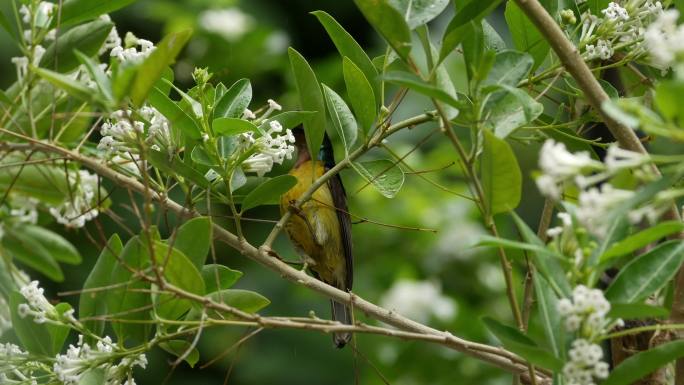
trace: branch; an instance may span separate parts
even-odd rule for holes
[[[222,240],[245,256],[274,271],[287,280],[301,285],[329,298],[345,303],[361,311],[370,317],[406,332],[424,335],[423,340],[430,340],[478,359],[515,374],[525,375],[527,369],[524,359],[504,349],[474,342],[457,337],[448,332],[443,332],[404,317],[390,310],[383,308],[353,294],[342,291],[310,276],[300,270],[295,269],[273,256],[269,247],[257,248],[218,225],[213,224],[213,233],[216,238]],[[156,191],[148,189],[137,180],[119,173],[109,168],[101,161],[49,143],[42,142],[8,130],[0,128],[0,131],[28,141],[33,147],[61,155],[81,164],[102,176],[127,189],[143,194],[149,194],[151,198],[170,211],[181,217],[186,216],[201,216],[198,212],[189,210]],[[535,379],[541,383],[550,383],[549,375],[540,372]],[[343,168],[342,166],[332,169],[323,176],[327,179]],[[197,300],[206,303],[206,298],[198,296]],[[323,185],[319,178],[318,186]],[[225,311],[232,311],[226,307]],[[249,316],[245,313],[240,316]]]

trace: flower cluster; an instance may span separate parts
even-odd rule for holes
[[[267,110],[260,117],[247,108],[243,113],[242,119],[251,121],[256,125],[267,125],[268,130],[262,132],[260,136],[251,132],[243,133],[238,136],[238,155],[249,153],[252,154],[240,165],[245,173],[255,173],[260,177],[271,170],[274,164],[281,164],[286,159],[291,159],[295,149],[293,145],[295,142],[295,138],[290,129],[286,129],[276,120],[268,120],[269,116],[275,111],[279,111],[283,108],[274,101],[269,98]]]
[[[49,208],[49,212],[55,219],[59,223],[68,227],[77,228],[83,227],[87,221],[91,220],[98,216],[99,212],[98,207],[98,191],[99,183],[97,174],[92,174],[85,170],[79,170],[76,172],[70,172],[67,179],[70,186],[70,192],[64,202],[58,205]]]
[[[676,25],[680,13],[676,10],[668,10],[661,13],[659,17],[651,24],[649,25],[644,34],[644,40],[650,56],[652,64],[656,67],[665,70],[671,66],[677,58],[684,58],[684,25]]]
[[[611,305],[605,298],[602,291],[597,289],[590,289],[580,284],[573,291],[571,299],[567,298],[562,299],[558,302],[557,309],[564,321],[566,330],[570,332],[577,332],[579,338],[573,341],[572,346],[568,353],[569,359],[563,367],[563,374],[568,384],[585,385],[591,385],[595,383],[595,379],[603,379],[607,377],[609,368],[608,364],[602,361],[603,357],[603,351],[597,343],[599,339],[613,327],[623,325],[622,320],[612,320],[607,317]]]
[[[162,147],[167,148],[171,148],[172,144],[170,125],[169,121],[157,110],[150,106],[146,105],[140,108],[137,115],[131,110],[119,110],[112,113],[109,120],[102,124],[100,131],[102,137],[97,147],[107,155],[126,153],[137,153],[138,151],[136,143],[141,135],[147,144],[151,144],[151,148],[159,151]],[[136,120],[137,117],[142,120]]]
[[[555,200],[559,199],[564,188],[573,184],[579,189],[578,206],[575,215],[580,224],[593,235],[599,238],[603,237],[613,218],[610,214],[623,203],[634,196],[634,192],[615,188],[606,182],[622,170],[628,169],[632,171],[634,176],[647,182],[652,176],[648,165],[651,159],[646,155],[619,148],[617,144],[610,144],[603,163],[591,158],[590,154],[585,151],[574,153],[569,152],[563,144],[548,139],[541,148],[539,163],[542,173],[535,181],[542,195]],[[633,223],[638,223],[644,218],[653,221],[662,213],[661,207],[666,207],[667,196],[656,200],[649,205],[636,209],[628,214],[628,218]]]
[[[291,159],[295,149],[293,145],[295,138],[289,128],[283,133],[283,126],[277,121],[273,120],[269,122],[269,129],[265,134],[258,138],[254,138],[252,133],[241,134],[240,143],[240,147],[244,149],[252,148],[256,149],[256,153],[247,158],[242,164],[243,171],[256,173],[258,176],[262,176],[271,170],[274,164],[281,164],[286,159]]]
[[[117,347],[108,336],[97,342],[95,349],[92,349],[88,344],[83,341],[83,337],[81,334],[76,345],[70,345],[65,354],[61,355],[57,355],[53,368],[54,375],[65,385],[72,385],[78,384],[81,377],[85,371],[97,365],[105,370],[105,384],[111,385],[118,384],[132,384],[136,383],[131,379],[129,381],[131,370],[136,366],[145,369],[147,365],[147,357],[143,354],[138,354],[130,356],[125,356],[117,365],[112,365],[110,360],[105,359],[118,349]]]
[[[425,323],[433,316],[442,321],[447,321],[453,318],[456,314],[456,306],[452,299],[442,294],[442,290],[438,283],[431,281],[416,281],[403,279],[398,281],[381,297],[381,303],[383,307],[390,309],[419,322]]]
[[[641,44],[647,27],[663,12],[662,4],[658,1],[648,0],[628,0],[623,3],[613,2],[609,3],[607,8],[601,10],[602,16],[594,15],[588,10],[581,15],[581,28],[579,40],[579,47],[585,59],[590,60],[598,59],[607,60],[613,56],[616,50],[622,50],[625,54],[634,58],[640,58],[645,51]],[[572,18],[564,17],[568,19],[574,19],[574,14]]]
[[[39,323],[45,323],[49,319],[56,319],[56,313],[55,309],[44,296],[44,289],[39,287],[39,281],[32,281],[20,289],[20,292],[27,302],[20,304],[17,310],[20,317],[24,318],[28,316],[33,317],[34,322]]]
[[[607,362],[602,361],[603,357],[603,351],[600,345],[592,343],[584,339],[578,339],[572,342],[572,348],[568,351],[569,361],[563,366],[563,373],[568,385],[594,385],[597,379],[599,380],[607,378],[609,371],[609,366]]]

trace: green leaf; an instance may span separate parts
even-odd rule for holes
[[[512,39],[516,48],[521,51],[529,53],[534,60],[534,64],[533,69],[536,69],[545,59],[550,49],[549,45],[537,28],[527,17],[516,3],[507,1],[505,13],[505,18],[510,30]]]
[[[54,281],[60,282],[64,280],[64,276],[59,266],[49,251],[40,244],[36,243],[35,239],[29,236],[19,229],[10,228],[6,228],[5,233],[1,240],[2,246],[5,252],[18,261],[35,270],[43,274],[50,279]]]
[[[327,106],[327,111],[330,117],[333,126],[342,140],[347,155],[352,148],[357,138],[357,124],[351,111],[342,98],[333,90],[324,84],[322,85]]]
[[[665,365],[668,363],[684,356],[684,341],[680,340],[663,344],[645,351],[641,351],[624,360],[623,362],[613,369],[608,378],[601,383],[601,385],[629,385],[643,378],[648,374]]]
[[[292,129],[305,122],[312,118],[317,117],[317,112],[309,111],[288,111],[272,116],[260,126],[260,129],[267,130],[268,128],[267,126],[270,121],[276,121],[280,122],[282,126],[286,129]]]
[[[78,381],[78,385],[102,385],[106,383],[105,370],[102,368],[92,368],[84,372],[80,377]]]
[[[212,225],[209,217],[198,217],[189,220],[178,228],[173,244],[174,248],[182,252],[193,264],[197,269],[201,269],[205,262],[211,246],[212,238]]]
[[[203,165],[211,167],[218,167],[219,163],[219,159],[215,156],[209,154],[203,146],[198,145],[193,148],[191,154],[191,158],[193,162]]]
[[[487,130],[483,130],[484,142],[480,163],[481,163],[481,175],[485,204],[488,214],[493,215],[513,210],[517,207],[520,201],[522,188],[522,178],[520,169],[516,158],[511,148],[506,141],[498,138],[493,134]]]
[[[627,320],[645,319],[654,318],[663,318],[669,315],[669,310],[663,307],[644,304],[633,304],[611,303],[611,308],[608,314],[609,318],[615,319],[619,318]]]
[[[599,246],[594,249],[591,254],[588,261],[588,266],[595,266],[599,264],[600,260],[600,255],[604,254],[611,245],[626,238],[629,233],[630,225],[625,216],[619,216],[611,221],[605,236],[600,241]],[[595,269],[591,274],[591,281],[598,277],[601,272],[599,269]]]
[[[678,121],[678,123],[683,123],[681,120],[683,115],[678,101],[682,100],[684,96],[684,83],[680,80],[665,80],[657,83],[655,97],[655,103],[659,111],[666,119]]]
[[[19,292],[11,292],[9,299],[9,304],[12,324],[12,328],[24,349],[30,353],[37,355],[52,356],[57,353],[53,351],[52,338],[45,323],[39,324],[34,322],[33,317],[29,316],[22,318],[18,313],[18,308],[20,304],[28,302]]]
[[[95,21],[75,27],[58,36],[47,48],[41,59],[39,66],[43,68],[53,70],[62,73],[70,72],[75,69],[81,64],[75,53],[76,48],[85,55],[89,57],[97,55],[99,51],[113,27],[113,23],[102,20],[95,20]]]
[[[357,172],[367,181],[373,185],[382,195],[388,198],[393,198],[399,191],[404,183],[405,177],[404,173],[399,166],[390,160],[383,159],[374,161],[360,162],[353,162],[352,165]]]
[[[249,80],[244,78],[235,82],[218,101],[214,109],[214,119],[221,118],[240,118],[248,107],[252,98],[252,88]]]
[[[364,74],[367,81],[372,87],[374,96],[378,99],[370,104],[374,107],[382,103],[382,96],[380,93],[380,85],[377,79],[377,70],[363,48],[357,43],[354,39],[334,18],[324,11],[315,11],[311,13],[316,16],[325,29],[342,57],[347,58]]]
[[[525,91],[518,88],[503,85],[498,98],[493,94],[487,107],[491,111],[487,120],[488,126],[492,128],[497,137],[501,138],[505,138],[518,128],[530,123],[540,116],[543,112],[544,106],[535,100]]]
[[[358,120],[359,126],[366,136],[369,132],[375,120],[377,112],[374,91],[369,81],[361,70],[347,57],[343,57],[343,73],[348,95],[353,110]]]
[[[684,231],[684,223],[677,221],[666,221],[646,229],[612,244],[608,250],[600,256],[600,263],[604,263],[612,259],[623,256],[638,250],[652,243],[678,232]]]
[[[548,281],[553,290],[561,297],[570,297],[572,290],[562,267],[555,259],[545,258],[544,254],[532,253],[535,265]],[[544,247],[545,245],[521,218],[512,210],[511,215],[523,240],[528,243]]]
[[[150,91],[149,103],[167,118],[172,126],[172,127],[177,129],[189,138],[197,140],[201,138],[201,133],[200,128],[196,121],[192,118],[163,92],[157,88],[153,88],[151,92]]]
[[[315,111],[315,114],[309,119],[304,121],[304,128],[308,149],[310,154],[317,154],[322,143],[326,124],[324,100],[318,81],[314,72],[309,65],[304,57],[297,51],[290,47],[288,51],[290,61],[295,79],[296,87],[299,95],[300,105],[303,110]]]
[[[391,71],[382,76],[382,79],[391,83],[399,85],[408,88],[431,98],[433,98],[446,103],[454,107],[459,107],[462,105],[454,97],[436,86],[428,83],[416,75],[407,72]]]
[[[208,187],[208,182],[204,176],[196,170],[182,161],[177,155],[170,158],[168,154],[152,150],[148,152],[148,159],[152,165],[167,174],[182,178],[185,183],[193,183],[201,187],[206,188]]]
[[[656,291],[665,286],[669,280],[675,276],[684,259],[684,241],[668,241],[641,255],[633,260],[624,267],[606,291],[606,297],[610,302],[621,303],[633,303],[640,302]]]
[[[46,326],[50,335],[52,345],[52,349],[53,355],[60,352],[69,333],[71,328],[65,325],[55,324],[51,324],[47,323]],[[73,309],[71,305],[65,302],[55,305],[55,310],[59,316],[59,317],[63,317],[64,313]]]
[[[134,277],[130,269],[137,270],[143,270],[150,266],[149,248],[138,236],[134,236],[127,242],[119,256],[121,263],[117,263],[111,273],[110,280],[110,288],[106,296],[107,315],[125,322],[112,322],[111,324],[119,343],[124,343],[129,338],[139,342],[145,341],[149,330],[149,326],[135,323],[134,321],[150,321],[151,299],[150,294],[145,291],[150,289],[150,284],[139,278]]]
[[[209,298],[219,303],[223,303],[248,313],[255,313],[262,309],[270,304],[270,301],[262,295],[252,291],[235,289],[228,289],[219,291],[209,294]]]
[[[170,34],[163,38],[149,56],[143,62],[137,72],[135,79],[132,84],[129,96],[134,106],[141,106],[153,89],[155,84],[162,76],[167,67],[174,62],[177,56],[190,37],[192,32],[188,30]]]
[[[0,191],[6,191],[11,188],[12,193],[19,194],[34,198],[46,203],[53,205],[59,205],[67,198],[68,188],[66,182],[65,170],[59,168],[38,164],[19,166],[21,165],[11,166],[7,164],[17,164],[31,159],[23,156],[17,156],[7,155],[4,159],[0,160]]]
[[[556,371],[560,371],[563,366],[563,362],[557,358],[550,352],[538,347],[532,340],[517,329],[500,323],[492,318],[484,317],[482,320],[488,330],[498,338],[506,348],[526,359],[528,361],[536,365]]]
[[[177,357],[184,356],[190,349],[190,353],[185,356],[185,360],[192,368],[199,360],[200,356],[198,350],[192,346],[190,342],[183,340],[169,340],[171,341],[160,343],[159,345],[162,349],[173,355]]]
[[[67,0],[62,3],[59,22],[62,28],[69,26],[78,24],[95,18],[103,14],[110,13],[126,6],[137,0],[110,0],[104,1],[82,0]],[[53,27],[57,26],[57,17],[52,20]]]
[[[28,239],[32,239],[34,244],[40,245],[47,250],[56,261],[69,264],[80,264],[82,260],[81,256],[77,249],[68,241],[60,235],[42,227],[27,224],[20,227],[18,231],[22,232]]]
[[[158,266],[162,266],[164,280],[168,283],[178,288],[190,293],[201,296],[205,294],[205,286],[201,275],[198,270],[183,252],[177,249],[158,241],[154,242],[154,260]],[[190,300],[181,298],[174,294],[161,294],[155,297],[156,312],[158,316],[165,319],[174,320],[178,319],[192,307],[192,303]]]
[[[206,291],[209,293],[230,288],[242,277],[243,273],[239,271],[231,269],[223,265],[215,264],[209,264],[202,267],[201,273],[206,287]]]
[[[508,249],[531,251],[543,255],[551,256],[560,259],[564,259],[564,256],[556,253],[542,245],[516,241],[487,235],[482,235],[477,243],[472,247],[500,247]]]
[[[19,40],[17,36],[16,30],[12,24],[7,18],[5,14],[0,9],[0,27],[2,27],[15,41]]]
[[[402,15],[385,0],[353,0],[361,12],[371,25],[390,45],[402,60],[407,61],[411,50],[411,36],[409,28]]]
[[[107,314],[107,290],[96,290],[110,285],[112,272],[117,263],[117,257],[122,254],[123,245],[118,235],[112,235],[103,249],[90,273],[84,283],[82,292],[79,299],[79,319],[102,316]],[[87,329],[99,336],[102,336],[105,326],[105,320],[88,320],[83,322]]]
[[[234,118],[223,117],[215,119],[212,123],[212,129],[216,135],[233,136],[249,132],[258,132],[258,128],[252,123],[246,120]]]
[[[80,51],[76,50],[74,53],[79,61],[86,69],[92,80],[93,79],[104,99],[113,103],[114,99],[111,82],[110,78],[106,75],[102,68],[91,58]]]
[[[489,73],[487,78],[482,85],[504,85],[516,87],[519,82],[526,77],[533,65],[533,58],[528,54],[511,50],[505,50],[496,54],[494,63]]]
[[[72,96],[80,100],[87,101],[92,101],[93,97],[93,93],[92,90],[79,81],[75,80],[70,76],[42,68],[33,67],[32,71],[58,88],[62,89]]]
[[[270,179],[258,186],[247,195],[243,201],[241,207],[241,212],[244,212],[252,208],[268,203],[278,201],[278,198],[297,184],[297,180],[294,176],[288,175],[281,175]]]
[[[557,310],[558,299],[548,282],[543,276],[538,274],[533,277],[533,281],[537,302],[537,310],[541,324],[552,352],[557,357],[562,357],[564,353],[563,350],[564,345],[563,338],[564,334],[562,330],[560,315]]]
[[[399,11],[399,13],[403,15],[410,29],[414,29],[431,21],[441,14],[449,3],[449,0],[388,0],[389,4]]]
[[[440,62],[454,50],[464,39],[472,37],[465,33],[468,29],[467,26],[471,21],[479,23],[485,15],[489,14],[493,9],[497,7],[501,0],[470,0],[461,8],[459,8],[445,30],[442,40],[442,45],[438,62]]]

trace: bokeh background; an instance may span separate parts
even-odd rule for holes
[[[353,227],[356,264],[354,292],[417,320],[475,341],[496,343],[478,320],[485,314],[507,322],[511,319],[497,256],[492,249],[472,248],[484,231],[473,204],[455,193],[468,194],[451,146],[437,132],[405,160],[416,171],[437,171],[406,175],[405,186],[395,199],[384,198],[350,171],[343,172],[352,214],[393,225],[437,229],[437,233],[396,228],[361,222]],[[344,94],[340,56],[311,11],[319,9],[329,12],[366,48],[371,59],[383,53],[383,44],[351,1],[263,0],[141,0],[111,15],[122,37],[126,32],[157,42],[164,34],[191,27],[195,33],[175,67],[176,81],[181,87],[190,85],[193,67],[209,67],[217,80],[229,85],[243,77],[251,79],[255,95],[251,107],[257,109],[272,97],[289,110],[298,107],[286,49],[293,46],[310,61],[320,80]],[[149,355],[150,366],[136,373],[137,384],[259,384],[282,385],[305,384],[439,384],[511,384],[511,376],[451,350],[420,342],[410,342],[366,335],[356,337],[357,348],[334,349],[329,335],[289,330],[265,330],[210,367],[195,370],[181,364],[170,376],[171,357],[161,350]],[[246,273],[236,287],[258,291],[273,301],[262,314],[307,316],[311,310],[321,317],[329,317],[329,301],[289,282],[217,243],[218,262]],[[92,224],[84,230],[70,232],[55,227],[77,245],[85,258],[82,266],[66,267],[67,281],[57,284],[30,272],[48,288],[51,297],[77,304],[77,297],[57,297],[58,292],[79,289],[100,251],[86,237],[86,231],[95,232]],[[542,204],[529,175],[536,161],[531,145],[513,143],[524,171],[525,179],[523,206],[518,210],[534,228]],[[250,330],[235,328],[206,330],[200,343],[201,365],[225,351]],[[436,127],[428,124],[391,138],[387,146],[402,156]],[[4,88],[15,80],[15,71],[9,59],[17,50],[0,30],[0,87]],[[409,95],[395,115],[395,121],[430,108],[427,99]],[[462,62],[457,53],[448,58],[447,67],[458,89],[464,90],[465,80]],[[259,243],[269,229],[268,224],[248,223],[245,230],[252,241]],[[430,24],[433,38],[439,38],[451,15],[450,10]],[[511,46],[500,11],[487,19]],[[249,212],[251,218],[277,219],[279,211],[274,207]],[[138,221],[125,209],[114,205],[113,210],[123,217],[135,232]],[[285,256],[296,258],[286,238],[281,236],[275,247]],[[125,241],[127,233],[103,215],[100,219],[108,232],[120,232]],[[503,236],[516,236],[506,218],[499,218]],[[115,191],[114,199],[128,200],[124,191]],[[374,152],[369,157],[389,157],[386,153]],[[516,269],[516,279],[521,282],[523,271]],[[274,172],[287,172],[287,164]]]

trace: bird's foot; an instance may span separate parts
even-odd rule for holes
[[[277,252],[272,249],[271,247],[267,246],[261,246],[260,249],[263,252],[267,254],[272,257],[274,257],[282,261],[283,261],[283,258],[279,256]]]

